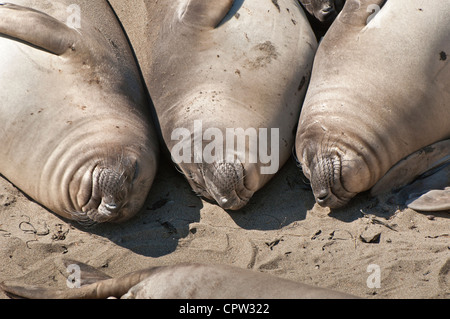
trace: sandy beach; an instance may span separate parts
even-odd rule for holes
[[[272,181],[256,194],[248,205],[240,211],[228,212],[197,197],[192,191],[182,175],[175,170],[168,160],[163,158],[144,211],[129,221],[118,225],[106,224],[84,229],[75,223],[61,218],[31,200],[5,179],[0,178],[0,281],[18,278],[26,284],[65,288],[67,275],[59,265],[62,258],[72,259],[94,266],[113,278],[146,267],[191,262],[214,264],[227,264],[262,272],[304,283],[334,289],[365,298],[450,298],[450,214],[446,212],[427,214],[403,208],[391,203],[390,194],[371,199],[368,194],[360,194],[345,208],[333,211],[315,204],[314,199],[293,159],[289,160]],[[9,298],[0,291],[0,298]]]

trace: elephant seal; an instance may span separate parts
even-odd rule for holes
[[[385,1],[365,0],[348,0],[342,11],[329,30],[320,45],[315,58],[311,80],[300,117],[296,141],[296,152],[304,173],[310,181],[316,201],[320,205],[335,208],[343,206],[356,194],[370,189],[397,163],[413,153],[424,150],[424,159],[433,167],[434,160],[428,161],[435,149],[434,144],[450,139],[450,64],[447,55],[450,50],[450,17],[445,13],[450,11],[450,2],[443,0],[428,2],[413,0],[388,1],[381,7]],[[450,154],[450,149],[447,144],[441,152],[442,158]],[[410,167],[418,165],[417,161],[408,161]],[[390,191],[389,187],[381,186],[377,190]],[[378,6],[377,15],[373,11],[374,6]],[[408,172],[417,172],[416,168]]]
[[[316,40],[300,4],[294,0],[265,1],[253,0],[240,1],[218,0],[137,1],[137,6],[143,12],[124,2],[111,0],[112,5],[120,19],[133,45],[151,96],[163,138],[172,158],[197,194],[216,202],[224,209],[236,210],[244,207],[256,191],[266,184],[290,156],[295,138],[295,128],[306,89],[316,47]],[[148,25],[143,29],[144,21],[148,21]]]
[[[14,0],[14,4],[8,3],[0,4],[0,77],[1,89],[0,136],[0,173],[25,193],[50,210],[64,217],[86,224],[106,222],[120,222],[136,214],[142,207],[155,175],[158,157],[158,143],[155,131],[150,121],[149,104],[134,57],[122,29],[107,1],[67,0],[50,1]]]
[[[93,275],[89,275],[92,267],[73,261],[81,270],[79,281],[79,288],[56,290],[33,286],[25,286],[12,282],[6,282],[0,283],[0,289],[13,296],[34,299],[103,299],[112,297],[127,299],[260,299],[310,299],[314,298],[321,299],[348,299],[357,297],[344,293],[299,283],[259,272],[226,265],[182,264],[171,266],[154,267],[138,271],[113,279],[105,279],[105,275],[98,274],[98,270],[92,269]],[[84,276],[88,277],[88,282],[93,280],[98,275],[101,281],[84,285],[82,281]]]

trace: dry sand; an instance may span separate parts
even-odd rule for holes
[[[98,268],[110,276],[117,276],[149,266],[176,264],[182,262],[222,263],[263,272],[305,283],[334,289],[366,298],[450,298],[450,214],[446,212],[426,214],[388,204],[388,196],[372,198],[365,194],[359,195],[346,208],[332,212],[315,204],[311,191],[304,188],[301,175],[293,160],[289,161],[269,184],[255,195],[247,207],[238,212],[228,212],[197,197],[184,179],[167,160],[163,160],[144,211],[126,223],[118,225],[102,225],[86,229],[53,214],[28,198],[5,179],[0,179],[0,281],[21,277],[23,283],[65,288],[65,278],[57,264],[61,258],[75,259]],[[368,271],[369,265],[378,265],[380,272],[380,288],[368,287],[376,273]],[[8,298],[1,291],[0,298]]]

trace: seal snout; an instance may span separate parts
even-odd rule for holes
[[[338,208],[344,205],[348,201],[344,195],[346,192],[343,188],[340,181],[341,175],[340,177],[341,158],[337,155],[330,155],[326,156],[322,156],[318,158],[311,171],[311,184],[316,202],[323,207]]]
[[[332,193],[331,189],[324,189],[319,192],[319,194],[315,195],[316,202],[321,206],[324,207],[335,208],[339,208],[343,206],[346,202],[346,201],[339,198],[334,194]]]
[[[206,198],[214,201],[225,210],[237,210],[245,206],[253,195],[253,191],[248,190],[244,184],[244,167],[240,162],[236,163],[216,162],[209,164],[202,164],[195,172],[191,171],[187,174],[188,180],[196,193]]]
[[[81,211],[77,212],[71,213],[72,217],[83,224],[89,225],[97,223],[109,222],[113,222],[123,217],[123,215],[129,214],[126,207],[128,203],[133,183],[137,168],[137,164],[133,162],[122,159],[115,164],[100,164],[95,167],[92,173],[91,185],[89,188],[91,192],[89,201],[82,207]],[[84,185],[85,189],[89,185]]]
[[[207,190],[210,196],[224,209],[236,210],[241,208],[247,204],[249,197],[245,195],[244,176],[244,169],[241,163],[228,163],[213,163],[207,167],[202,171]]]
[[[321,184],[323,185],[319,185],[319,187],[314,183],[312,183],[313,191],[315,198],[316,202],[321,206],[324,207],[328,207],[335,208],[335,203],[339,201],[338,199],[333,193],[331,187],[333,186],[322,183]]]
[[[335,8],[332,6],[328,6],[323,8],[318,12],[317,17],[321,22],[325,22],[334,19],[337,14]]]
[[[326,201],[329,197],[330,194],[329,193],[327,189],[323,189],[317,194],[316,199],[317,197],[317,202],[321,205],[326,203]]]

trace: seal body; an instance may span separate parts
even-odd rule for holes
[[[0,93],[0,145],[0,173],[28,195],[47,208],[64,217],[86,223],[111,221],[118,222],[131,217],[140,210],[151,186],[156,170],[158,154],[158,144],[154,128],[150,120],[149,106],[136,64],[125,36],[113,12],[106,1],[77,1],[67,0],[49,1],[17,0],[10,4],[0,4],[0,80],[2,89]]]
[[[105,275],[99,274],[97,270],[87,265],[76,262],[70,262],[74,265],[78,265],[81,270],[80,278],[88,278],[92,281],[97,276],[102,280],[84,285],[82,281],[79,289],[53,290],[40,287],[20,285],[12,281],[0,283],[0,288],[6,292],[15,296],[35,299],[39,298],[56,299],[103,299],[112,297],[127,299],[260,299],[309,299],[314,298],[319,299],[332,298],[347,299],[356,297],[345,293],[299,283],[259,272],[226,265],[186,264],[150,268],[130,273],[118,278],[105,279]]]
[[[112,5],[122,22],[136,51],[155,109],[164,141],[174,160],[196,193],[206,198],[213,200],[226,209],[238,209],[244,206],[258,189],[265,185],[290,156],[295,136],[295,128],[309,78],[316,46],[316,40],[303,11],[297,1],[290,0],[268,1],[222,1],[180,0],[167,2],[139,1],[152,30],[142,30],[138,19],[130,19],[126,3],[112,0]],[[147,43],[142,47],[143,38]]]
[[[310,179],[315,198],[320,205],[334,208],[343,206],[356,194],[370,189],[399,161],[411,154],[450,137],[450,64],[447,55],[450,50],[450,17],[446,14],[450,9],[450,3],[444,0],[429,2],[403,0],[383,2],[385,1],[347,1],[342,11],[331,27],[320,45],[315,59],[312,76],[301,114],[296,140],[296,152],[304,173]],[[448,155],[450,151],[448,147],[442,153]],[[374,6],[378,6],[378,10],[373,10]]]

